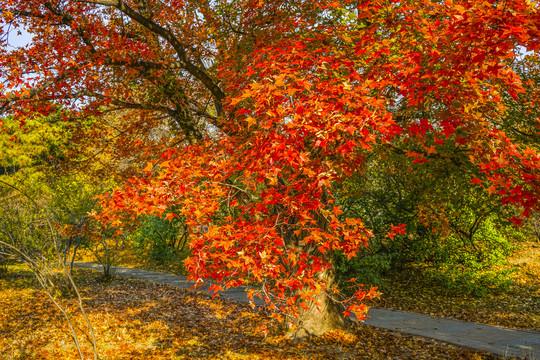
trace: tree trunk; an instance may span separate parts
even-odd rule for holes
[[[297,321],[290,326],[288,335],[293,338],[302,338],[308,336],[320,336],[330,330],[344,328],[349,324],[349,320],[344,317],[340,308],[339,304],[337,304],[328,296],[326,291],[322,291],[309,303],[306,309],[301,309]],[[326,289],[330,289],[334,281],[333,270],[328,270],[319,274],[319,278],[326,284]]]
[[[70,274],[72,274],[75,260],[77,253],[78,248],[80,245],[81,240],[79,236],[77,239],[77,241],[74,246],[69,269]]]

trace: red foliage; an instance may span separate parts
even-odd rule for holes
[[[537,149],[516,144],[496,124],[506,111],[502,98],[506,95],[518,100],[524,90],[520,78],[511,67],[518,44],[531,51],[538,51],[540,14],[536,3],[523,0],[475,1],[238,1],[235,23],[224,24],[222,2],[162,2],[150,25],[136,16],[149,16],[134,2],[100,8],[91,1],[63,5],[41,0],[9,0],[3,13],[4,22],[14,21],[8,13],[20,15],[37,36],[32,47],[0,53],[0,65],[10,91],[1,98],[17,112],[38,109],[34,104],[50,106],[50,100],[66,105],[76,97],[78,110],[95,111],[111,106],[166,113],[174,118],[189,99],[211,128],[207,135],[170,149],[145,169],[147,173],[102,199],[103,211],[99,216],[102,222],[119,227],[125,215],[153,214],[173,218],[167,211],[177,205],[192,230],[206,224],[208,231],[191,233],[191,256],[185,263],[193,279],[212,278],[227,287],[248,284],[260,284],[260,295],[277,310],[290,313],[322,291],[334,295],[337,289],[319,275],[332,268],[333,253],[340,252],[351,259],[371,236],[360,219],[345,217],[334,196],[332,187],[356,171],[375,146],[399,139],[414,147],[406,153],[419,168],[433,156],[442,156],[448,147],[469,153],[468,162],[480,175],[472,180],[521,210],[520,218],[538,206],[540,156]],[[358,303],[376,293],[360,291],[345,304],[361,318],[366,309]],[[114,11],[123,12],[131,21],[123,28],[116,17]],[[405,233],[405,223],[392,227],[389,237]],[[70,23],[64,32],[51,31],[51,23]],[[216,66],[209,70],[196,62],[210,58]],[[183,132],[193,131],[193,121],[180,122]],[[41,86],[39,96],[33,96],[26,86]],[[27,76],[34,70],[39,74],[34,80]],[[128,71],[119,73],[117,66],[124,66]],[[208,111],[209,99],[216,105]],[[175,97],[181,88],[185,96]],[[167,45],[160,46],[156,35]]]
[[[387,235],[387,237],[393,240],[396,236],[401,235],[405,235],[406,233],[406,224],[400,224],[396,225],[392,225],[390,226],[390,230]]]

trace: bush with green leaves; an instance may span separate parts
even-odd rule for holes
[[[180,266],[182,261],[188,254],[187,241],[188,234],[186,227],[181,219],[175,219],[169,220],[155,216],[146,216],[139,219],[138,224],[135,228],[128,236],[139,256],[148,260],[153,263],[162,265],[173,264]],[[181,266],[178,270],[182,271]]]
[[[363,219],[374,234],[368,247],[359,253],[357,257],[349,261],[341,258],[336,259],[338,270],[343,278],[353,276],[366,283],[380,284],[385,275],[395,271],[418,270],[440,285],[461,292],[483,294],[485,289],[502,288],[508,285],[508,271],[499,270],[513,250],[515,241],[522,237],[522,233],[506,220],[510,215],[498,200],[487,195],[484,189],[470,183],[475,174],[467,172],[462,154],[457,154],[452,158],[435,158],[424,164],[414,164],[401,153],[391,149],[383,149],[367,161],[365,167],[349,180],[341,190],[340,201],[348,213]],[[400,224],[406,224],[406,234],[388,235],[391,227]]]

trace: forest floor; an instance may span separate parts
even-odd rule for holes
[[[472,351],[436,341],[383,330],[360,324],[348,331],[337,331],[320,338],[297,342],[287,339],[277,323],[265,314],[253,311],[249,306],[212,299],[205,295],[167,286],[122,278],[116,278],[109,282],[101,281],[98,274],[77,269],[76,276],[88,316],[94,328],[98,351],[102,359],[171,359],[432,359],[493,359],[492,355]],[[0,280],[0,359],[66,359],[77,358],[77,353],[70,336],[66,324],[61,315],[37,284],[30,272],[19,266],[13,266]],[[61,302],[73,316],[72,321],[78,329],[84,329],[84,318],[76,309],[76,298],[61,298]],[[85,337],[81,336],[82,350],[86,356],[90,356],[91,349]]]
[[[481,296],[460,292],[432,282],[420,273],[416,274],[409,272],[396,273],[385,278],[381,287],[382,296],[369,305],[391,309],[415,312],[438,317],[477,322],[485,324],[540,331],[540,241],[528,241],[520,244],[519,248],[509,259],[508,267],[515,270],[511,277],[512,283],[505,291],[489,291]],[[117,265],[121,266],[185,275],[181,263],[181,258],[158,262],[153,262],[142,258],[129,251],[118,251]],[[80,261],[96,262],[94,258],[89,252],[81,252]]]

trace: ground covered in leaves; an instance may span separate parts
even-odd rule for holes
[[[188,252],[182,252],[166,258],[154,259],[146,254],[137,252],[130,246],[125,246],[121,249],[115,250],[112,254],[112,265],[131,268],[143,269],[153,271],[169,273],[179,275],[187,275],[187,273],[183,266],[184,259],[188,256]],[[98,262],[94,252],[88,249],[82,249],[77,252],[76,262],[81,262],[100,263]]]
[[[263,314],[252,311],[249,307],[210,299],[204,295],[165,286],[155,285],[134,280],[116,279],[111,282],[100,281],[97,274],[80,271],[76,277],[83,297],[88,316],[94,327],[100,359],[331,359],[490,359],[490,355],[482,354],[420,337],[413,337],[360,325],[347,332],[339,331],[320,338],[297,342],[286,339],[278,325]],[[66,359],[77,358],[77,353],[62,316],[36,284],[29,272],[19,270],[0,276],[0,359]],[[73,315],[73,323],[80,329],[84,328],[83,316],[75,310],[75,297],[60,299],[61,303],[68,307]],[[92,353],[87,340],[81,335],[82,348],[87,357]]]
[[[540,330],[540,243],[532,242],[526,244],[512,256],[509,264],[517,269],[512,277],[514,282],[506,292],[492,292],[480,297],[458,293],[440,286],[435,286],[431,283],[424,281],[421,274],[414,276],[407,272],[393,275],[386,279],[383,288],[383,295],[372,305],[393,309],[418,312],[434,316],[458,319],[508,327]]]

